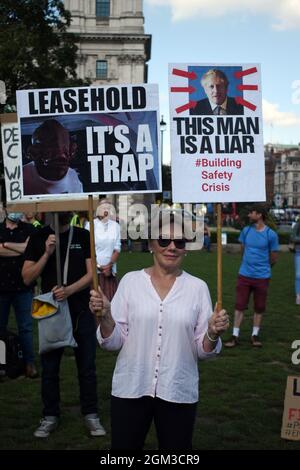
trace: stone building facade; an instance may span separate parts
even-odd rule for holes
[[[150,59],[151,49],[151,35],[145,34],[144,27],[143,4],[142,0],[64,0],[65,7],[71,12],[72,22],[69,31],[76,33],[79,37],[78,67],[77,72],[80,79],[89,78],[93,85],[99,85],[117,83],[147,83],[147,63]]]
[[[274,193],[280,195],[284,205],[288,207],[300,208],[300,150],[295,148],[295,149],[283,152],[280,159],[276,162],[274,176]]]
[[[147,79],[148,62],[151,55],[151,35],[144,33],[143,0],[64,0],[65,8],[71,12],[72,20],[69,31],[77,34],[79,38],[78,47],[78,62],[77,73],[80,79],[88,78],[92,85],[99,85],[146,83]],[[149,206],[154,200],[154,194],[142,194],[115,196],[107,197],[119,211],[133,203],[143,203]]]

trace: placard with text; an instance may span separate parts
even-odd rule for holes
[[[22,197],[26,199],[63,198],[71,195],[78,199],[87,194],[112,194],[161,192],[161,168],[159,146],[159,106],[157,85],[117,85],[109,86],[17,91],[17,107],[20,130],[20,137],[22,157],[19,163],[21,179],[23,183]]]

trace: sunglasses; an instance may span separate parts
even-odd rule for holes
[[[186,245],[186,240],[184,239],[168,239],[160,237],[157,240],[158,243],[160,247],[165,248],[167,247],[173,242],[176,248],[179,249],[184,249]]]

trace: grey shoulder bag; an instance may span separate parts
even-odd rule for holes
[[[68,300],[58,301],[54,299],[52,291],[47,293],[34,297],[32,305],[32,317],[38,319],[39,343],[39,353],[43,354],[53,350],[67,346],[77,347],[77,344],[73,336],[73,330],[71,316],[70,314]],[[63,284],[67,285],[67,277],[69,261],[69,252],[73,234],[73,226],[70,226],[69,236],[63,276]]]

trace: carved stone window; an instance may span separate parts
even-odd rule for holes
[[[105,60],[97,60],[96,63],[96,78],[99,79],[107,79],[108,75],[108,68],[107,61]]]
[[[108,19],[108,18],[110,15],[110,0],[96,0],[96,17],[99,19]]]

